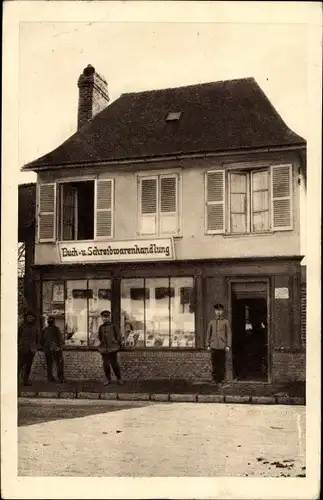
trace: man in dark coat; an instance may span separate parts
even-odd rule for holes
[[[39,330],[36,324],[36,315],[31,311],[25,311],[23,323],[18,328],[18,383],[22,374],[24,386],[32,385],[29,381],[30,374],[34,357],[37,351],[39,344]]]
[[[101,316],[104,323],[100,325],[98,332],[98,336],[100,343],[99,350],[102,356],[103,366],[107,380],[104,385],[107,385],[111,383],[111,366],[119,384],[123,384],[120,367],[118,360],[118,352],[121,346],[121,337],[119,329],[111,321],[111,312],[106,310],[101,312]]]
[[[62,334],[59,328],[55,324],[55,317],[49,317],[47,322],[48,326],[42,331],[41,345],[43,349],[45,356],[47,368],[47,379],[52,382],[56,382],[52,372],[53,368],[53,362],[55,362],[57,367],[57,374],[58,378],[61,383],[66,381],[64,374],[64,365],[62,349],[64,344],[64,339]]]
[[[222,304],[215,304],[214,307],[215,317],[210,322],[208,326],[206,340],[207,349],[211,351],[212,373],[213,382],[220,383],[224,381],[226,374],[226,355],[231,347],[232,336],[230,324],[223,314],[224,308]]]

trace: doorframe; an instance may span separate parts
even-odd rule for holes
[[[243,276],[245,277],[237,276],[231,276],[226,278],[226,287],[228,295],[228,318],[230,322],[230,325],[232,325],[232,285],[236,283],[266,283],[267,305],[267,378],[264,382],[256,381],[249,381],[255,383],[261,383],[272,384],[272,326],[271,303],[272,305],[271,296],[271,281],[270,277],[266,276],[261,277]],[[231,372],[231,377],[233,377],[233,364],[230,368]],[[247,381],[240,381],[245,383]]]

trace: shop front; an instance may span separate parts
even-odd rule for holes
[[[65,335],[65,352],[66,376],[71,379],[95,379],[103,376],[100,356],[97,350],[101,310],[110,309],[113,320],[120,328],[124,343],[120,357],[125,380],[174,378],[198,381],[209,380],[211,374],[210,357],[205,348],[205,338],[208,321],[212,318],[214,302],[222,302],[232,326],[232,356],[227,368],[227,379],[232,380],[271,382],[286,379],[305,379],[305,353],[301,346],[300,319],[300,258],[234,259],[181,261],[175,260],[171,240],[159,240],[146,245],[138,242],[89,245],[65,244],[57,248],[61,264],[35,267],[39,313],[44,326],[49,315],[55,315],[57,325]],[[45,377],[40,353],[35,364],[33,376],[39,379]],[[113,253],[119,249],[118,261]]]

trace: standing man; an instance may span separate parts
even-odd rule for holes
[[[111,321],[111,312],[105,309],[101,314],[103,322],[100,326],[98,332],[98,336],[100,343],[99,350],[102,356],[103,366],[105,374],[107,379],[104,385],[109,385],[111,382],[111,366],[119,384],[123,384],[120,367],[118,360],[118,352],[121,347],[121,337],[119,329]]]
[[[220,383],[224,381],[226,373],[226,354],[231,347],[232,334],[229,322],[223,315],[224,307],[222,304],[215,304],[214,307],[215,317],[210,322],[208,326],[206,340],[207,349],[211,351],[212,373],[213,382]]]
[[[21,373],[23,377],[23,382],[26,387],[32,385],[29,381],[30,374],[34,357],[37,351],[39,343],[39,330],[36,324],[36,315],[31,311],[26,311],[23,323],[18,328],[18,385]]]
[[[53,382],[57,382],[53,375],[53,362],[57,363],[56,364],[57,370],[57,375],[60,383],[66,382],[64,375],[64,363],[62,350],[64,343],[64,339],[62,334],[59,328],[55,324],[55,317],[48,317],[47,321],[48,325],[43,331],[42,336],[41,345],[43,349],[45,356],[47,368],[47,377],[48,381]]]

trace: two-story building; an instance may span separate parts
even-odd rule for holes
[[[222,302],[232,325],[232,362],[228,366],[228,378],[257,381],[305,380],[305,350],[301,338],[301,300],[300,197],[306,178],[306,141],[289,129],[253,78],[247,78],[158,90],[123,94],[110,105],[106,81],[89,65],[79,78],[78,131],[53,151],[25,166],[24,170],[37,172],[37,220],[34,275],[38,309],[42,319],[53,314],[66,339],[65,358],[67,377],[90,379],[102,375],[100,357],[96,349],[100,310],[109,309],[126,342],[121,358],[124,379],[171,378],[202,380],[210,379],[210,360],[205,348],[206,327],[213,314],[213,303]]]

